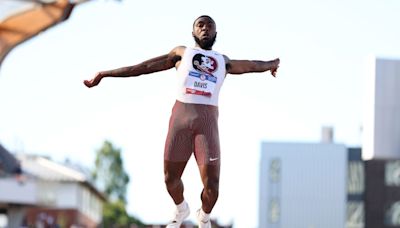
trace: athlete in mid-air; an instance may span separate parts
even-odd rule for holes
[[[194,21],[192,34],[195,41],[195,47],[176,46],[167,54],[145,61],[139,64],[107,71],[98,72],[93,79],[83,81],[87,87],[97,86],[104,77],[134,77],[170,69],[175,67],[177,71],[177,81],[179,89],[176,94],[176,101],[173,107],[169,123],[169,128],[165,143],[164,158],[164,171],[166,187],[176,206],[175,216],[171,223],[166,226],[169,228],[178,228],[190,214],[189,206],[184,197],[184,187],[181,177],[189,158],[194,154],[200,173],[203,185],[201,196],[202,205],[197,211],[197,217],[200,228],[211,228],[210,214],[218,198],[221,159],[218,126],[218,100],[220,89],[225,79],[227,74],[239,74],[269,71],[275,78],[280,61],[278,58],[270,61],[246,60],[233,60],[224,55],[212,50],[217,35],[215,22],[210,16],[204,15],[199,17]]]

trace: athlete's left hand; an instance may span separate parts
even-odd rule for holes
[[[279,67],[280,61],[280,60],[281,59],[277,58],[273,60],[274,65],[271,69],[270,71],[273,77],[276,77],[277,71]]]

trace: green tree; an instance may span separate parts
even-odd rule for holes
[[[131,224],[135,224],[139,226],[140,227],[146,227],[144,226],[146,225],[136,218],[132,216],[131,216],[126,212],[125,205],[122,201],[119,200],[105,204],[103,211],[103,219],[102,224],[104,228],[129,228]]]
[[[121,150],[114,147],[111,142],[105,141],[100,149],[96,152],[95,169],[92,173],[92,177],[95,182],[100,188],[112,201],[119,200],[126,202],[126,196],[127,186],[129,182],[129,176],[125,171],[123,165],[123,161],[121,157]]]
[[[139,220],[128,214],[126,210],[126,198],[127,186],[129,182],[129,176],[124,169],[123,164],[123,160],[121,157],[121,150],[113,146],[111,142],[105,141],[100,149],[96,153],[95,167],[92,173],[92,178],[95,184],[105,193],[108,198],[108,202],[104,205],[103,212],[103,219],[102,223],[103,227],[129,227],[130,224],[135,224],[144,227],[144,224]]]

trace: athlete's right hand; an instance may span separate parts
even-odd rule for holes
[[[102,75],[99,73],[101,72],[97,73],[93,79],[89,80],[84,80],[85,87],[86,85],[89,88],[96,86],[99,84],[102,78]]]

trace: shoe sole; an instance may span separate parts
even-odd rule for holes
[[[190,209],[189,211],[188,209],[187,214],[185,214],[181,222],[182,223],[177,224],[179,223],[175,224],[169,224],[165,227],[168,228],[179,228],[185,220],[186,219],[188,218],[190,214]]]

